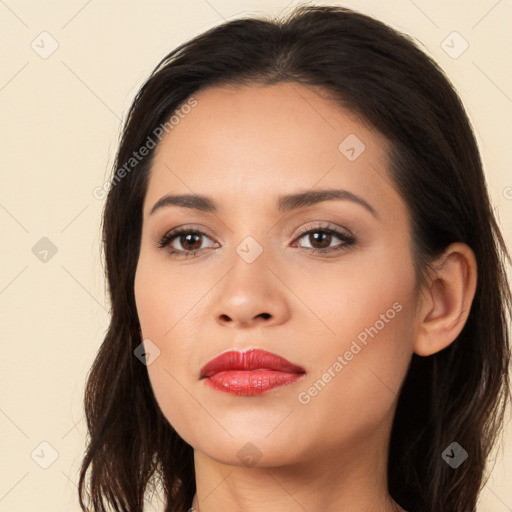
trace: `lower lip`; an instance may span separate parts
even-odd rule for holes
[[[244,396],[253,396],[261,394],[269,390],[296,382],[304,376],[304,374],[282,372],[278,371],[268,370],[238,371],[233,370],[220,372],[205,379],[205,384],[218,391]]]

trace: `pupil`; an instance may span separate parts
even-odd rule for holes
[[[191,245],[195,247],[193,247],[193,249],[198,248],[194,245],[198,245],[196,240],[196,244],[190,241],[190,238],[197,237],[195,238],[199,239],[199,236],[196,234],[188,234],[183,237],[185,240],[185,244],[182,245],[192,244]],[[201,245],[199,241],[199,246]]]
[[[325,237],[330,237],[331,235],[327,233],[321,232],[314,232],[316,233],[312,233],[315,243],[321,242],[323,241],[318,239],[320,238]],[[327,247],[329,244],[330,243],[327,243]]]

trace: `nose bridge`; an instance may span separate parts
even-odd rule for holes
[[[269,270],[267,266],[270,262],[270,250],[257,240],[251,235],[245,237],[234,249],[230,263],[231,269],[226,277],[228,286],[224,291],[227,295],[232,295],[234,299],[238,294],[242,298],[268,293],[267,286],[273,287],[272,283],[269,283]]]
[[[269,257],[271,260],[271,244],[272,236],[276,234],[275,231],[270,230],[262,219],[263,211],[258,209],[258,205],[251,203],[249,209],[246,201],[245,207],[240,206],[232,217],[237,220],[231,223],[231,238],[233,245],[232,263],[235,267],[231,273],[235,271],[235,268],[245,269],[250,276],[254,272],[260,271],[263,272],[265,268],[265,263],[269,263]]]
[[[270,247],[266,247],[260,230],[260,236],[261,243],[253,235],[245,236],[239,244],[235,246],[229,262],[230,269],[225,276],[218,292],[215,303],[215,313],[218,320],[243,324],[263,319],[274,321],[281,321],[287,310],[286,298],[279,280],[274,275],[268,267],[272,267],[272,252]]]

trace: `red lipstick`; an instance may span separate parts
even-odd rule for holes
[[[252,349],[244,352],[232,351],[224,352],[206,364],[200,371],[200,379],[205,379],[205,384],[216,390],[244,396],[254,396],[274,388],[292,383],[302,378],[305,373],[304,369],[277,355],[264,350]]]

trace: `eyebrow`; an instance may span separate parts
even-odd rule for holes
[[[314,205],[318,203],[330,200],[347,200],[360,205],[370,212],[374,217],[379,218],[375,209],[365,200],[361,197],[353,193],[343,189],[320,189],[279,196],[277,205],[279,211],[285,213],[297,209]],[[154,205],[150,212],[150,216],[159,209],[166,207],[173,206],[188,208],[211,213],[217,212],[217,208],[213,200],[207,196],[192,194],[186,194],[174,195],[168,194],[159,199]]]

